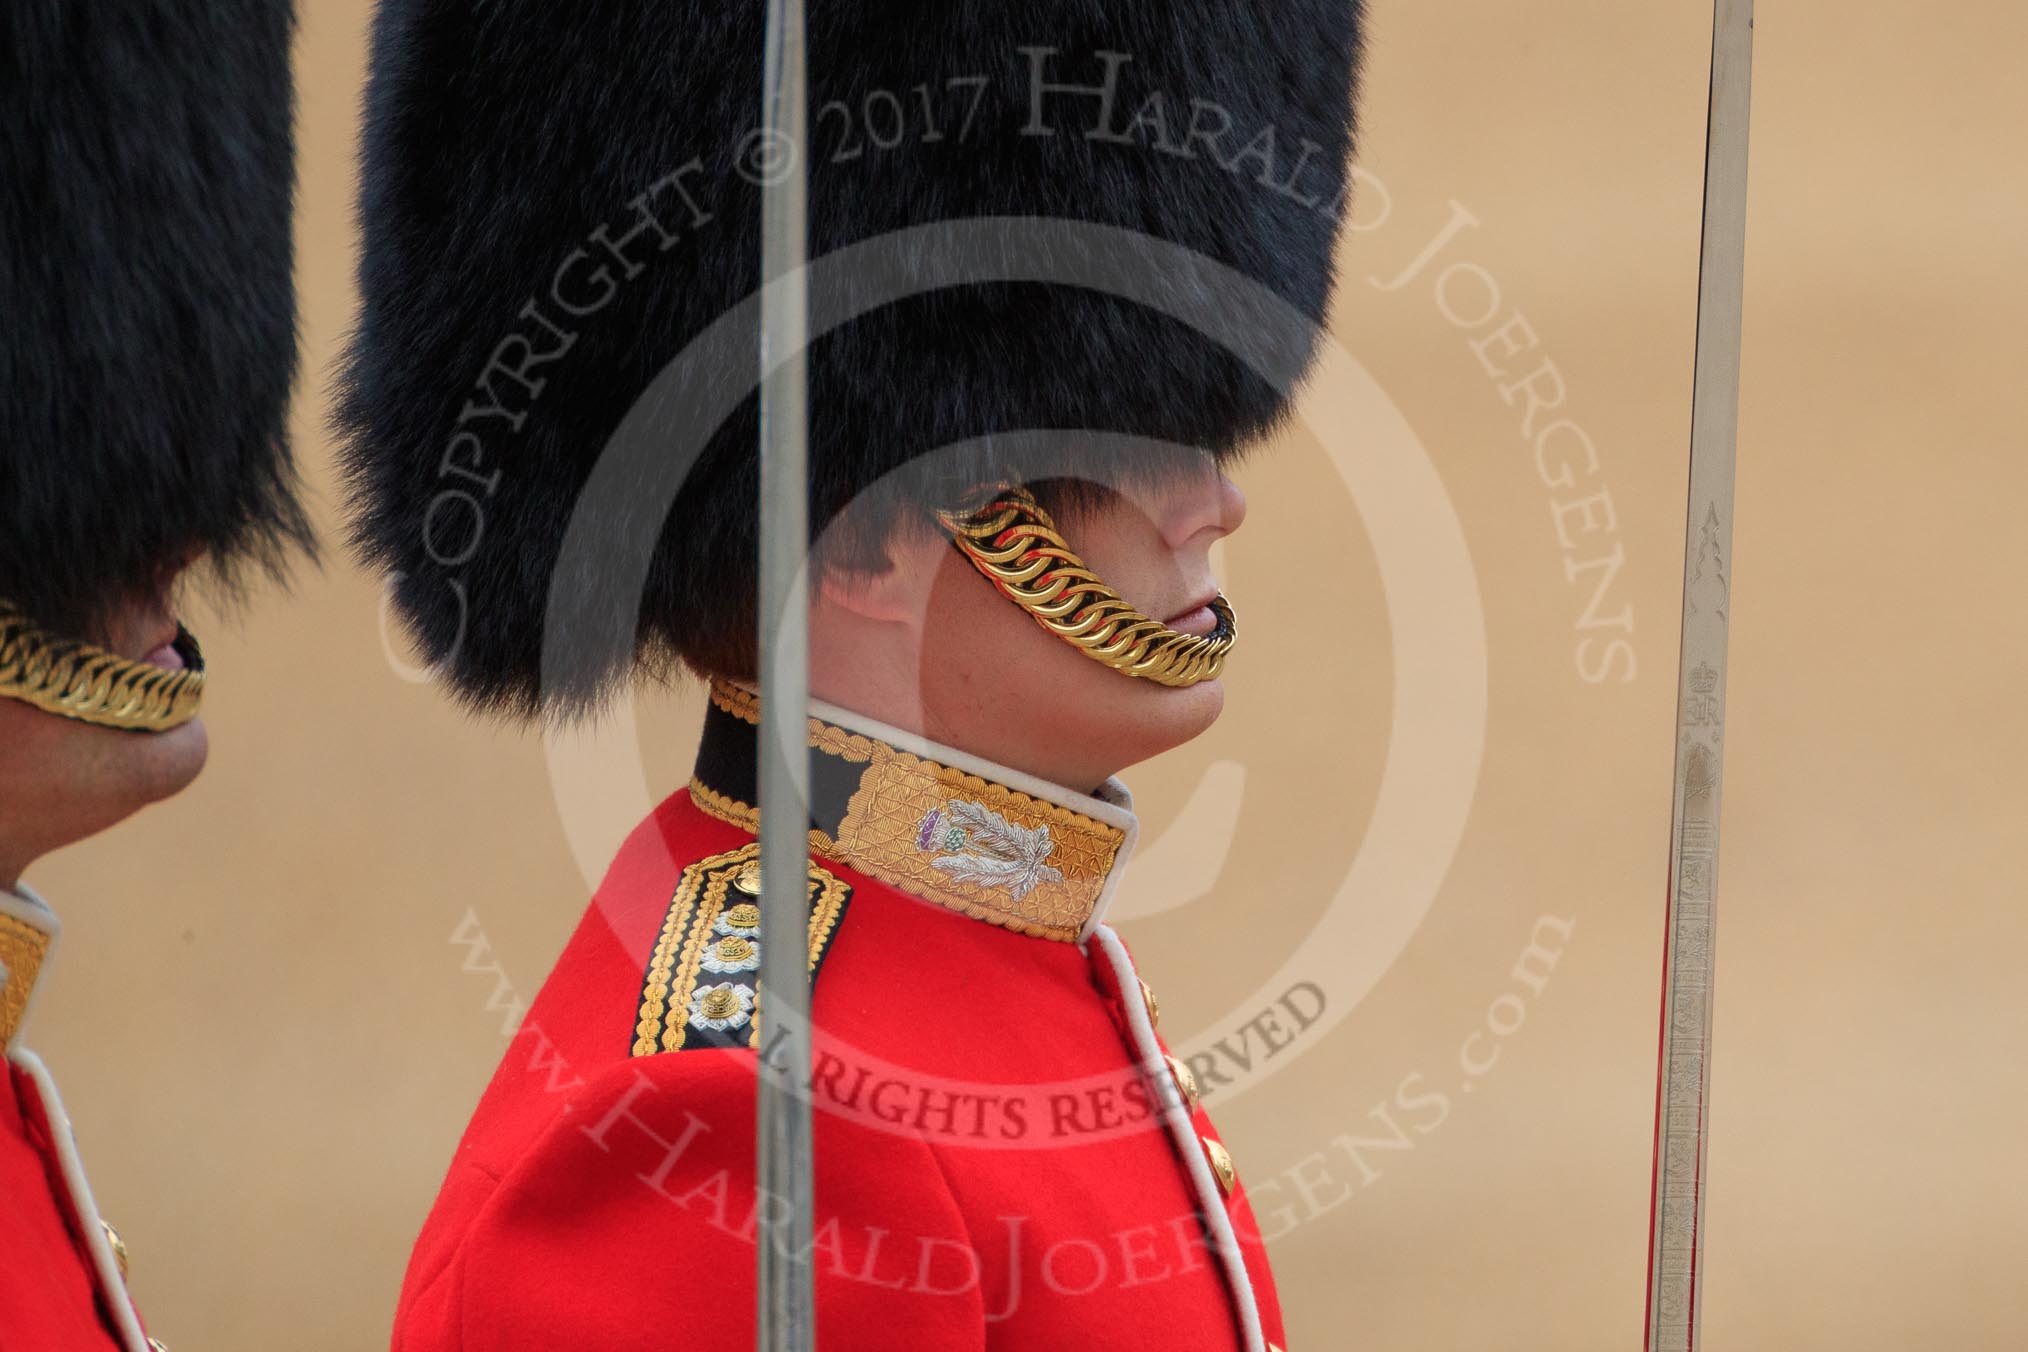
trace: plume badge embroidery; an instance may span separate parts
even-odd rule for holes
[[[931,864],[959,881],[1006,889],[1016,901],[1023,899],[1040,883],[1063,882],[1063,873],[1045,862],[1055,848],[1047,824],[1027,829],[973,801],[953,800],[942,807],[929,810],[918,827],[917,848],[943,851]]]

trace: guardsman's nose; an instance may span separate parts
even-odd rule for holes
[[[1246,501],[1238,486],[1223,473],[1213,473],[1179,485],[1165,504],[1161,524],[1164,541],[1172,548],[1179,549],[1203,535],[1207,544],[1231,534],[1242,524],[1246,513]]]

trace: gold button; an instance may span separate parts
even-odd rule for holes
[[[115,1256],[118,1270],[123,1281],[127,1279],[129,1262],[127,1247],[113,1224],[102,1219],[101,1224],[103,1232]]]
[[[1160,1015],[1159,1003],[1151,988],[1145,980],[1139,982],[1141,994],[1152,1026],[1159,1025]]]
[[[1203,1141],[1210,1164],[1218,1180],[1223,1194],[1229,1195],[1236,1183],[1236,1173],[1233,1161],[1229,1153],[1221,1143],[1206,1136]]]
[[[1166,1054],[1166,1060],[1173,1078],[1183,1097],[1187,1109],[1194,1110],[1199,1100],[1200,1093],[1198,1085],[1193,1073],[1186,1063],[1173,1054]]]
[[[751,896],[760,896],[760,875],[758,863],[747,863],[734,878],[734,886],[740,891]]]

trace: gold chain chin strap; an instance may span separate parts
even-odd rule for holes
[[[59,638],[33,625],[14,605],[0,599],[0,695],[22,700],[43,711],[101,726],[140,731],[164,731],[188,722],[198,714],[204,677],[194,643],[184,631],[178,639],[193,663],[184,670],[171,670],[128,659],[91,644]]]
[[[1237,636],[1233,610],[1222,595],[1209,604],[1218,624],[1209,636],[1176,631],[1135,609],[1101,580],[1066,543],[1049,514],[1023,486],[1005,485],[992,489],[982,506],[967,511],[938,511],[939,520],[952,535],[956,546],[999,591],[1036,619],[1043,628],[1114,670],[1172,687],[1190,686],[1218,676]]]

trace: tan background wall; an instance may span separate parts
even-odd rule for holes
[[[1274,1245],[1295,1348],[1631,1348],[1639,1337],[1708,25],[1703,4],[1377,0],[1363,164],[1378,181],[1346,246],[1336,332],[1421,438],[1462,525],[1484,609],[1489,685],[1484,760],[1456,861],[1400,959],[1319,1050],[1217,1110],[1271,1226],[1301,1217]],[[1713,1349],[2019,1348],[2028,1337],[2028,1182],[2021,1156],[2024,785],[2024,405],[2017,378],[2028,232],[2021,138],[2028,12],[2010,0],[1765,4],[1759,17],[1706,1316]],[[585,895],[539,739],[474,724],[395,672],[376,633],[376,587],[343,559],[214,633],[213,766],[191,794],[30,872],[66,917],[65,948],[31,1034],[65,1085],[104,1208],[128,1233],[140,1300],[176,1349],[347,1349],[382,1345],[408,1246],[503,1040],[493,983],[450,938],[472,916],[514,990],[535,990]],[[1204,777],[1239,813],[1215,881],[1176,861],[1139,879],[1130,907],[1209,887],[1202,900],[1127,925],[1175,1034],[1214,1037],[1330,903],[1379,791],[1395,689],[1377,556],[1313,433],[1299,430],[1243,474],[1253,516],[1227,557],[1252,644],[1231,670],[1229,715],[1208,738],[1132,776],[1158,836]],[[352,140],[367,4],[303,0],[301,248],[307,370],[296,426],[329,525],[338,503],[322,422],[328,365],[350,312]],[[1510,408],[1428,283],[1381,291],[1451,216],[1455,202],[1475,217],[1444,259],[1479,263],[1556,363],[1601,467],[1566,490],[1542,481]],[[1590,578],[1564,572],[1619,543],[1626,561],[1601,613],[1631,607],[1634,679],[1587,683],[1575,656]],[[1357,1169],[1336,1136],[1377,1134],[1373,1112],[1410,1078],[1444,1097],[1443,1121]],[[681,777],[695,699],[648,699],[642,743],[658,784]],[[1459,1053],[1516,992],[1526,1013],[1485,1076],[1465,1075]],[[1572,925],[1540,993],[1509,973],[1543,915]],[[1604,489],[1618,527],[1560,545],[1554,506]],[[566,789],[572,819],[593,843],[625,828],[626,798]],[[1327,428],[1348,408],[1340,390],[1315,388],[1306,407]],[[1409,611],[1456,603],[1410,579]]]

